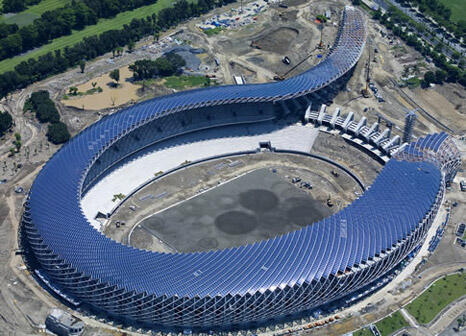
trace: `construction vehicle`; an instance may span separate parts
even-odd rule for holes
[[[321,20],[321,22],[318,27],[320,31],[321,35],[320,33],[320,41],[317,48],[319,49],[323,49],[324,48],[323,41],[323,32],[324,24]]]
[[[291,63],[291,62],[288,56],[284,56],[282,60],[283,63],[287,65],[290,65]]]
[[[327,204],[327,206],[332,207],[334,204],[330,196],[330,194],[326,202]]]
[[[370,39],[368,39],[369,47],[369,56],[366,63],[366,81],[365,88],[364,88],[360,91],[364,98],[370,98],[371,96],[369,89],[370,77],[370,70],[371,52],[371,48],[370,43],[371,43]]]
[[[309,53],[309,54],[297,63],[294,65],[287,71],[282,75],[276,74],[273,79],[279,81],[286,79],[287,75],[289,74],[303,63],[310,58],[313,54],[313,53],[317,48],[313,50]],[[285,57],[287,57],[286,55]]]
[[[252,48],[259,49],[260,51],[261,47],[256,41],[251,41],[250,47],[251,46]]]

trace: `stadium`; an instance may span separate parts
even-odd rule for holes
[[[31,188],[23,213],[22,228],[37,276],[54,291],[71,303],[103,313],[116,320],[157,328],[175,328],[198,330],[223,330],[252,327],[304,314],[320,306],[352,294],[377,282],[420,246],[442,202],[446,183],[452,180],[459,166],[459,153],[451,138],[445,133],[429,135],[409,144],[400,144],[399,137],[390,138],[388,132],[378,132],[378,126],[367,127],[364,120],[354,121],[353,116],[327,115],[324,108],[319,112],[311,111],[309,106],[314,97],[350,72],[359,60],[365,44],[366,31],[363,15],[352,7],[346,7],[343,12],[339,35],[327,58],[311,69],[291,79],[274,83],[216,87],[183,92],[150,100],[103,118],[73,138],[52,157],[40,172]],[[260,134],[269,139],[270,129],[262,126],[303,106],[308,107],[305,118],[319,125],[326,125],[371,143],[390,158],[370,188],[350,205],[333,215],[303,228],[274,238],[234,248],[194,253],[159,253],[137,249],[110,239],[101,233],[93,218],[97,209],[107,215],[113,211],[112,206],[99,201],[99,193],[92,194],[103,180],[110,177],[113,172],[150,156],[156,160],[164,148],[180,148],[180,139],[200,131],[204,135],[213,130],[223,130],[209,137],[226,139],[244,125],[251,125]],[[197,154],[189,160],[204,160],[214,156],[232,154],[222,146]],[[284,143],[278,148],[299,152],[299,135],[291,128],[296,144]],[[141,170],[142,180],[134,179],[126,192],[136,189],[150,177]],[[287,138],[279,130],[276,139]],[[236,150],[246,152],[251,148],[247,146]],[[166,166],[165,171],[176,167]]]

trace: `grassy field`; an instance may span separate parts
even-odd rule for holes
[[[191,87],[210,86],[211,82],[210,79],[203,76],[187,76],[181,75],[183,76],[172,76],[165,78],[165,86],[170,88],[177,89],[183,89]]]
[[[451,9],[452,14],[451,15],[451,20],[457,22],[462,19],[466,19],[466,1],[464,0],[440,0],[441,3],[447,7]]]
[[[126,24],[130,23],[133,18],[143,18],[159,11],[173,4],[173,0],[159,0],[157,3],[139,8],[134,10],[121,13],[110,19],[102,19],[95,25],[89,26],[80,31],[75,31],[70,35],[55,39],[50,43],[23,55],[4,60],[0,62],[0,73],[2,73],[13,69],[19,63],[32,57],[36,57],[47,54],[49,52],[71,46],[81,41],[83,38],[98,34],[109,30],[122,28]]]
[[[376,323],[376,326],[380,332],[382,336],[388,336],[392,334],[396,331],[401,329],[406,326],[409,326],[408,322],[405,320],[399,311],[398,311]]]
[[[355,332],[353,332],[353,336],[373,336],[373,334],[368,328],[365,328],[361,329]]]
[[[421,295],[406,307],[410,314],[420,323],[425,324],[431,322],[440,311],[453,301],[465,295],[466,295],[466,273],[455,274],[444,277],[438,280],[433,284]]]
[[[35,5],[28,8],[22,12],[13,15],[6,18],[4,16],[0,17],[0,22],[4,22],[10,24],[16,23],[20,27],[31,23],[43,13],[47,11],[62,7],[66,4],[72,1],[69,0],[42,0],[41,2]]]
[[[218,27],[210,29],[206,30],[203,30],[203,31],[207,36],[211,36],[219,34],[223,29],[222,27]]]

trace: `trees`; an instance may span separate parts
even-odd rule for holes
[[[157,68],[155,65],[155,61],[149,60],[150,59],[146,59],[142,60],[138,60],[133,64],[129,66],[129,70],[133,72],[133,76],[135,80],[141,80],[145,79],[154,78],[158,73]]]
[[[149,35],[153,35],[155,31],[168,28],[191,16],[198,16],[219,5],[225,5],[235,1],[233,0],[222,0],[218,1],[210,0],[204,0],[197,2],[188,3],[183,0],[181,4],[176,3],[174,7],[165,8],[157,14],[153,14],[141,19],[133,19],[129,25],[125,25],[122,29],[106,31],[98,35],[90,36],[70,47],[65,47],[63,51],[59,50],[36,58],[31,58],[18,64],[13,71],[9,71],[0,74],[0,98],[5,97],[8,93],[28,85],[32,83],[62,72],[71,67],[78,65],[80,60],[85,59],[89,60],[114,50],[122,53],[122,46],[126,45],[130,40],[136,41],[145,36]],[[2,41],[0,38],[0,51],[3,46]],[[77,1],[74,6],[79,5],[82,1]],[[173,20],[165,22],[166,18]],[[39,32],[32,30],[34,34]]]
[[[39,105],[35,110],[37,119],[42,123],[49,122],[58,122],[60,118],[57,110],[54,103],[51,101],[49,102],[45,102]]]
[[[466,72],[460,65],[456,66],[454,61],[448,60],[443,52],[445,45],[441,42],[432,48],[428,41],[420,38],[422,31],[425,31],[425,27],[421,24],[419,24],[392,5],[384,15],[378,10],[373,14],[373,18],[378,20],[393,32],[397,36],[404,40],[408,45],[413,47],[424,56],[430,56],[433,60],[434,64],[440,69],[435,72],[427,72],[421,83],[424,88],[429,86],[430,83],[443,83],[444,81],[464,83],[463,76]],[[425,0],[413,0],[419,3]],[[439,0],[432,0],[433,3]],[[460,58],[458,63],[462,62]],[[455,54],[452,58],[455,59]]]
[[[70,134],[68,130],[66,125],[62,122],[58,122],[56,123],[50,124],[48,125],[48,129],[46,135],[49,141],[53,143],[54,144],[61,144],[68,141],[70,138]]]
[[[434,72],[430,71],[427,71],[424,75],[424,80],[427,84],[434,83],[435,81],[435,76]]]
[[[0,22],[0,38],[3,38],[18,31],[18,26],[15,24],[8,24]]]
[[[15,140],[14,139],[13,143],[15,146],[17,152],[19,152],[19,149],[20,151],[22,145],[21,141],[21,137],[20,133],[16,133],[14,134]]]
[[[13,122],[13,120],[10,114],[6,111],[2,112],[0,110],[0,136],[1,136],[12,126]]]
[[[155,65],[158,70],[158,74],[162,76],[170,76],[179,73],[181,67],[185,65],[185,62],[183,58],[177,54],[173,53],[170,53],[166,55],[159,58],[155,60]]]
[[[153,78],[157,76],[170,76],[176,74],[180,72],[181,67],[185,65],[184,59],[180,56],[174,53],[170,53],[166,55],[161,57],[160,57],[153,61],[148,59],[136,61],[135,63],[129,66],[130,71],[132,71],[134,79],[139,80],[148,79]]]
[[[70,137],[66,124],[60,121],[60,116],[55,106],[54,102],[50,99],[48,91],[43,90],[41,91],[33,92],[30,97],[26,102],[23,110],[31,110],[35,112],[38,120],[42,123],[49,122],[47,133],[46,135],[49,141],[55,144],[59,144],[67,141]]]
[[[82,74],[83,72],[84,74],[85,66],[86,64],[84,60],[82,60],[79,62],[79,66]]]
[[[81,1],[74,1],[62,7],[49,11],[44,12],[41,16],[32,23],[21,28],[12,31],[8,30],[4,27],[0,27],[0,56],[0,60],[13,57],[24,51],[29,50],[47,43],[52,39],[62,36],[71,34],[73,29],[80,30],[89,25],[96,24],[99,18],[105,18],[113,16],[121,12],[134,9],[149,4],[155,3],[158,0],[127,0],[123,1],[107,0],[85,0]],[[24,0],[4,0],[3,5],[8,7],[9,3],[14,4],[24,4]],[[133,44],[128,46],[131,51],[134,47],[134,42],[128,42]],[[152,29],[145,34],[152,34],[154,29]],[[24,10],[24,6],[19,10]],[[25,0],[28,1],[36,1],[34,0]]]
[[[435,73],[435,83],[440,84],[442,84],[445,80],[447,76],[447,75],[446,71],[442,70],[436,70]]]
[[[78,93],[78,88],[73,86],[71,87],[69,87],[69,89],[68,93],[73,96],[76,96]]]
[[[129,53],[132,53],[134,50],[135,46],[135,42],[131,40],[130,40],[127,45],[127,49]]]
[[[59,121],[60,117],[58,112],[53,101],[49,97],[48,91],[44,90],[32,93],[30,98],[26,102],[26,103],[36,115],[36,116],[40,123],[50,122],[54,123]]]
[[[459,81],[461,73],[458,67],[450,65],[448,65],[446,70],[447,76],[447,81],[450,82],[455,82]]]
[[[26,5],[24,0],[3,0],[3,11],[6,13],[14,12],[13,13],[24,11],[22,10],[26,9]]]
[[[112,79],[117,83],[114,85],[118,86],[118,83],[120,79],[120,73],[119,69],[114,69],[116,70],[111,71],[109,75],[110,78]]]

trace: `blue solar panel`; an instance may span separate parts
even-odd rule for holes
[[[417,229],[424,216],[430,211],[441,187],[442,175],[437,166],[430,162],[414,162],[393,159],[388,162],[371,187],[359,198],[340,212],[301,230],[265,241],[226,250],[183,254],[165,254],[135,249],[109,239],[91,227],[80,208],[80,201],[87,174],[95,160],[115,141],[125,141],[123,135],[134,129],[175,111],[190,110],[197,106],[231,103],[234,98],[239,102],[269,102],[309,93],[351,69],[359,58],[364,45],[365,30],[361,12],[351,9],[352,19],[344,23],[339,40],[329,57],[309,71],[288,80],[275,83],[217,87],[189,91],[150,100],[103,118],[73,138],[54,155],[40,172],[31,189],[28,203],[34,228],[54,255],[84,275],[99,281],[101,286],[114,285],[128,293],[132,291],[165,299],[200,298],[253,295],[267,291],[272,292],[295,284],[314,283],[365,262],[393,246]],[[446,137],[442,134],[436,138],[427,137],[405,148],[405,153],[421,158],[424,154],[421,142],[428,144],[435,150]],[[295,301],[294,309],[312,306],[311,301]],[[117,152],[112,159],[112,163],[123,158]],[[93,299],[80,294],[80,299],[92,301]],[[73,293],[76,287],[65,288]],[[270,309],[270,314],[280,314]],[[171,304],[166,301],[160,306]]]

